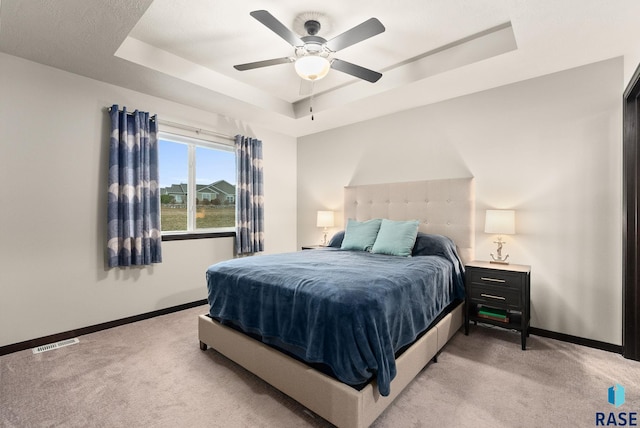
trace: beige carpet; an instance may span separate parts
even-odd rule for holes
[[[199,351],[197,335],[197,315],[207,311],[204,306],[81,337],[79,344],[35,355],[29,350],[0,357],[0,427],[327,427],[331,425],[295,402],[212,350]],[[527,351],[521,352],[519,334],[497,328],[473,327],[468,337],[459,332],[444,349],[437,362],[428,366],[372,426],[382,427],[595,427],[595,412],[640,411],[640,363],[626,360],[619,355],[534,336],[530,337]],[[618,382],[626,388],[626,403],[618,409],[607,403],[607,388]]]

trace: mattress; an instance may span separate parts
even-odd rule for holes
[[[404,257],[375,254],[362,251],[314,250],[291,253],[248,257],[226,261],[209,267],[206,273],[210,316],[239,327],[244,331],[261,337],[264,342],[279,348],[306,362],[326,365],[338,380],[350,386],[362,385],[375,377],[381,395],[389,395],[391,381],[396,374],[395,353],[412,342],[453,302],[464,297],[463,269],[452,242],[439,236],[446,250],[427,255]]]

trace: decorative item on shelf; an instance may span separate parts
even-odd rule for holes
[[[491,259],[492,257],[491,263],[508,264],[507,260],[509,256],[508,254],[503,257],[502,252],[503,246],[505,243],[502,239],[502,234],[515,234],[515,210],[486,210],[485,229],[485,233],[494,234],[499,234],[497,241],[494,241],[497,245],[496,255],[490,253]]]
[[[317,211],[317,227],[324,227],[323,233],[324,232],[322,244],[323,246],[327,246],[327,227],[334,227],[334,211]]]
[[[480,307],[478,310],[478,317],[489,319],[505,323],[509,322],[508,312],[505,310],[496,309],[488,307]]]

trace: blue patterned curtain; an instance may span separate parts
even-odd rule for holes
[[[237,169],[236,204],[236,254],[249,254],[264,251],[264,201],[262,155],[262,141],[246,137],[236,134],[235,141]]]
[[[157,127],[155,116],[150,118],[149,113],[136,111],[128,114],[125,106],[120,112],[117,105],[113,105],[110,110],[111,123],[108,200],[108,241],[107,246],[109,267],[140,265],[148,265],[161,262],[160,198],[158,184],[158,156]]]

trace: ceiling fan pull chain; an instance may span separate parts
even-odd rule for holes
[[[314,83],[312,80],[311,86],[311,90],[310,103],[309,107],[311,115],[311,120],[313,121],[314,119],[312,103],[313,105],[313,97]]]

